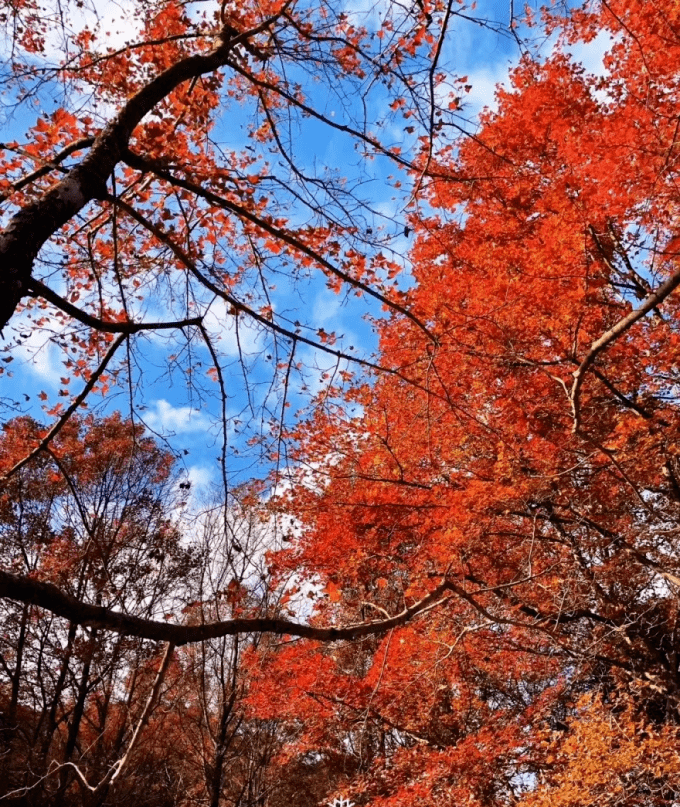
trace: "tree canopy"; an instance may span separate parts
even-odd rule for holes
[[[153,804],[315,805],[346,797],[358,805],[417,807],[421,805],[671,807],[680,800],[680,663],[678,629],[680,467],[677,142],[679,134],[680,5],[612,0],[546,8],[508,23],[520,57],[475,130],[460,117],[467,79],[445,63],[454,17],[476,13],[455,3],[381,4],[361,23],[353,6],[276,0],[196,11],[190,4],[138,3],[138,40],[108,47],[94,29],[30,3],[14,3],[6,14],[12,45],[7,104],[39,100],[60,85],[71,102],[36,120],[25,143],[4,143],[3,319],[9,357],[38,332],[51,333],[66,368],[56,401],[44,392],[48,424],[22,415],[6,423],[2,449],[0,590],[7,614],[0,684],[11,798],[107,804],[144,790]],[[144,430],[143,394],[152,350],[162,341],[168,380],[181,371],[198,399],[218,391],[220,426],[220,499],[186,528],[174,455]],[[275,287],[301,295],[316,274],[349,305],[364,305],[377,338],[376,349],[359,351]],[[336,165],[318,166],[304,151],[324,131],[351,144],[359,163],[338,146]],[[105,403],[116,390],[127,392],[129,417],[78,413],[96,393]],[[607,43],[600,70],[590,73],[573,53],[594,40]],[[301,403],[316,354],[336,363]],[[374,189],[378,180],[390,187],[398,206],[384,215]],[[143,783],[162,759],[167,776],[152,793]],[[237,417],[229,409],[239,376],[247,399]],[[253,449],[260,457],[259,480],[244,480]],[[224,140],[225,112],[244,140]],[[65,43],[61,64],[50,64],[56,41]],[[230,332],[237,346],[231,359],[224,346]]]

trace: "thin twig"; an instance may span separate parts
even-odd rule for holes
[[[120,345],[129,337],[123,332],[113,343],[97,368],[92,374],[80,393],[73,400],[70,405],[37,446],[30,453],[17,463],[1,478],[0,482],[6,481],[20,470],[36,456],[46,448],[85,399],[101,376]]]

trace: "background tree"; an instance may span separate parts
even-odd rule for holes
[[[192,549],[184,543],[170,515],[176,499],[171,475],[172,457],[130,423],[115,415],[102,421],[74,416],[60,433],[49,450],[17,473],[2,491],[1,541],[4,567],[27,575],[37,581],[51,581],[80,600],[138,615],[153,616],[185,601],[198,560]],[[132,717],[121,712],[121,700],[130,707],[141,697],[142,669],[150,662],[148,646],[122,636],[110,636],[95,628],[85,629],[28,605],[3,601],[3,632],[1,652],[3,705],[3,791],[15,791],[26,804],[63,803],[73,772],[63,766],[59,775],[40,781],[47,772],[72,760],[95,776],[102,775],[121,751]],[[2,435],[2,462],[6,469],[36,435],[37,425],[25,417],[8,423]]]
[[[245,807],[275,803],[277,790],[275,757],[283,741],[278,721],[254,719],[243,702],[251,684],[242,659],[257,647],[265,657],[268,648],[261,635],[222,636],[184,649],[177,655],[183,669],[182,696],[191,706],[184,715],[179,742],[192,762],[198,779],[195,798],[213,807],[228,803]],[[277,542],[269,516],[260,499],[263,486],[252,483],[235,490],[230,498],[226,519],[222,501],[216,500],[197,517],[195,527],[201,537],[200,581],[196,587],[194,604],[185,609],[189,623],[209,623],[280,610],[276,591],[270,588],[267,553],[273,551]]]
[[[261,636],[223,636],[174,653],[136,746],[131,740],[149,703],[163,653],[139,640],[69,623],[28,604],[4,603],[0,688],[2,716],[2,770],[0,798],[22,805],[64,804],[101,805],[130,803],[149,805],[232,804],[249,807],[274,799],[286,779],[273,760],[283,740],[277,721],[255,719],[243,705],[249,681],[240,661],[244,653],[260,644]],[[65,592],[77,585],[76,598],[125,613],[179,619],[196,624],[261,613],[277,606],[269,588],[265,553],[273,548],[271,527],[256,486],[245,486],[231,497],[227,524],[220,501],[189,521],[177,504],[185,483],[173,471],[174,457],[131,423],[115,415],[100,421],[88,417],[72,418],[52,443],[49,454],[41,454],[14,475],[2,495],[2,543],[5,567],[24,571],[37,581],[56,580]],[[36,424],[24,417],[5,425],[0,453],[8,466],[35,436]],[[107,783],[107,776],[125,759],[124,774]]]

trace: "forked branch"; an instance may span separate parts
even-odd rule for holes
[[[436,339],[426,325],[409,310],[394,300],[387,297],[376,289],[354,277],[330,261],[308,244],[301,240],[291,231],[283,229],[272,222],[254,213],[243,205],[214,193],[191,180],[174,175],[156,162],[144,158],[127,149],[123,158],[129,166],[143,172],[150,171],[170,184],[184,189],[213,205],[232,213],[242,220],[247,221],[263,232],[275,238],[316,263],[330,274],[334,275],[344,283],[376,299],[383,305],[403,315],[415,324],[427,337],[432,342],[436,344]]]
[[[639,307],[633,310],[592,343],[587,353],[573,374],[573,381],[570,393],[573,421],[573,431],[577,432],[580,427],[580,393],[585,375],[599,354],[629,329],[634,324],[666,299],[680,284],[680,269],[671,275],[667,280],[645,298]]]

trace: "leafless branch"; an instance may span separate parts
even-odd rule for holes
[[[600,337],[592,343],[588,352],[573,375],[573,381],[570,394],[573,422],[573,431],[577,432],[580,427],[580,407],[579,403],[580,393],[585,374],[589,369],[599,354],[629,329],[634,324],[666,299],[680,284],[680,269],[674,273],[652,293],[648,295],[639,307],[633,310],[625,317],[620,320]]]
[[[446,602],[446,590],[452,590],[450,582],[445,582],[416,603],[390,618],[372,622],[365,622],[342,627],[318,627],[277,617],[242,618],[197,625],[184,625],[147,619],[114,611],[108,608],[88,604],[62,591],[53,584],[0,570],[0,596],[10,599],[35,605],[76,624],[110,631],[124,635],[171,643],[178,646],[226,636],[247,633],[269,633],[294,636],[325,642],[355,639],[366,636],[381,634],[407,623],[422,613]]]

